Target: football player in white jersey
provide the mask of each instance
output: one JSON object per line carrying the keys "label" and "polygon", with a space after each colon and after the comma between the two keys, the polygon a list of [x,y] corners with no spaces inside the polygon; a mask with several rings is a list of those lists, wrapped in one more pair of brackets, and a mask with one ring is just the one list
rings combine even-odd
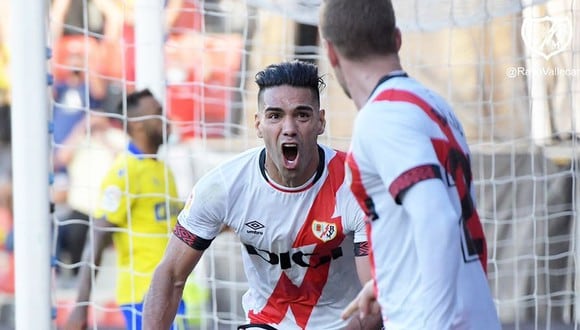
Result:
{"label": "football player in white jersey", "polygon": [[402,69],[398,54],[401,44],[401,34],[395,23],[394,8],[389,0],[324,0],[320,15],[320,30],[329,61],[341,86],[354,102],[358,110],[347,160],[351,189],[367,215],[368,238],[371,248],[370,257],[374,278],[344,315],[349,316],[359,306],[363,316],[379,303],[386,329],[499,329],[500,325],[486,277],[486,244],[482,226],[475,207],[469,149],[461,126],[450,107],[442,98],[407,75]]}
{"label": "football player in white jersey", "polygon": [[367,244],[364,215],[345,180],[345,153],[317,144],[317,137],[325,130],[325,112],[320,107],[319,93],[324,84],[316,66],[307,62],[293,61],[271,65],[256,75],[259,108],[255,116],[257,135],[264,140],[265,146],[249,150],[209,172],[196,183],[182,212],[168,246],[164,258],[156,270],[144,309],[145,329],[165,329],[171,324],[187,277],[199,261],[203,253],[224,225],[236,232],[242,244],[242,257],[249,288],[242,301],[248,322],[239,329],[376,329],[381,327],[381,316],[373,315],[361,321],[354,317],[347,321],[340,319],[341,312],[357,295],[361,288],[371,277],[367,253]]}

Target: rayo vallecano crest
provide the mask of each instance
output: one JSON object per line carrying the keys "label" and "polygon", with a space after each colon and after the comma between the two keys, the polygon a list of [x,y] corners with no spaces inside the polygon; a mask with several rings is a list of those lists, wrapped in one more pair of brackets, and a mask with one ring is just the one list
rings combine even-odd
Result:
{"label": "rayo vallecano crest", "polygon": [[534,54],[539,55],[547,60],[554,55],[564,51],[571,45],[573,34],[573,30],[572,23],[569,17],[558,17],[544,16],[546,17],[536,18],[529,17],[524,19],[522,24],[521,33],[522,38],[526,46]]}
{"label": "rayo vallecano crest", "polygon": [[316,237],[324,242],[327,242],[335,238],[337,234],[337,228],[336,224],[314,220],[312,224],[312,232]]}

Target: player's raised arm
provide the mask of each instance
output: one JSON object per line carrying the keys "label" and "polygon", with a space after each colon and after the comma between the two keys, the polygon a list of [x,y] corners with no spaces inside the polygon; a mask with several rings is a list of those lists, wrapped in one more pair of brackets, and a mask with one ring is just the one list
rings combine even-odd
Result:
{"label": "player's raised arm", "polygon": [[222,175],[219,170],[214,170],[204,176],[197,182],[190,195],[185,206],[178,216],[179,220],[174,229],[162,259],[155,270],[150,287],[145,299],[143,314],[144,329],[169,329],[176,315],[187,278],[198,263],[204,252],[210,245],[213,239],[217,236],[222,225],[223,213],[226,208],[223,203],[225,190],[221,187]]}
{"label": "player's raised arm", "polygon": [[150,288],[145,300],[143,315],[144,326],[143,329],[168,329],[174,320],[187,278],[199,261],[205,251],[192,248],[174,234],[171,237],[164,256],[161,262],[155,270]]}

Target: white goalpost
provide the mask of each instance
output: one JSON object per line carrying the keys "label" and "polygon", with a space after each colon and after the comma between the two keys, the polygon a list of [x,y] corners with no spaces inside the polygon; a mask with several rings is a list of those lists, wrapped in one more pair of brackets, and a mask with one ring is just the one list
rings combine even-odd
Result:
{"label": "white goalpost", "polygon": [[149,88],[158,99],[164,100],[165,94],[164,88],[165,84],[163,58],[164,60],[163,44],[164,32],[163,7],[161,1],[151,0],[143,0],[135,2],[135,37],[136,57],[135,61],[136,69],[136,85],[138,89]]}
{"label": "white goalpost", "polygon": [[15,255],[15,317],[17,329],[50,329],[52,316],[51,272],[49,214],[49,186],[48,155],[49,147],[48,102],[47,52],[45,35],[46,13],[46,4],[42,1],[37,2],[11,1],[11,13],[2,13],[13,18],[11,22],[10,49],[17,55],[12,58],[11,76],[15,77],[12,82],[12,134],[13,176]]}
{"label": "white goalpost", "polygon": [[[103,117],[121,120],[126,130],[127,117],[115,107],[131,88],[149,88],[164,106],[164,119],[171,127],[159,156],[167,163],[177,180],[179,199],[183,202],[200,175],[239,152],[262,143],[254,134],[253,117],[256,107],[255,74],[269,64],[296,58],[315,62],[328,85],[321,95],[328,126],[319,141],[339,149],[348,149],[355,109],[336,82],[319,43],[317,27],[319,0],[182,0],[179,8],[170,7],[171,0],[113,0],[118,16],[101,10],[95,0],[70,0],[71,10],[77,10],[80,16],[62,16],[50,5],[58,0],[26,1],[12,0],[12,103],[16,252],[16,323],[19,330],[61,327],[76,301],[74,269],[81,267],[69,254],[59,255],[54,237],[64,225],[77,224],[92,227],[92,215],[87,222],[63,212],[53,215],[52,233],[48,217],[50,168],[58,151],[69,148],[93,160],[85,170],[96,178],[100,153],[106,148],[90,131]],[[485,228],[489,252],[488,277],[497,309],[505,329],[579,329],[580,319],[578,244],[578,148],[580,104],[580,10],[575,0],[469,0],[465,1],[393,0],[395,11],[404,42],[400,54],[404,70],[449,100],[463,124],[471,149],[478,209]],[[240,300],[247,287],[240,257],[240,245],[234,233],[225,229],[215,240],[192,275],[184,294],[193,329],[234,329],[245,320]],[[115,297],[115,249],[109,248],[93,284],[89,325],[108,330],[124,326]],[[55,120],[47,107],[88,117],[82,143],[71,147],[48,135],[46,124]],[[93,196],[99,187],[93,181],[70,181],[64,190]],[[73,79],[82,86],[73,96],[61,97],[54,90]],[[48,64],[56,84],[47,90],[45,46],[50,45],[53,55]],[[50,270],[51,254],[60,272],[54,276]],[[70,194],[59,209],[70,208]],[[45,32],[47,17],[51,30]],[[70,164],[69,173],[79,167]],[[57,313],[51,321],[51,309]]]}

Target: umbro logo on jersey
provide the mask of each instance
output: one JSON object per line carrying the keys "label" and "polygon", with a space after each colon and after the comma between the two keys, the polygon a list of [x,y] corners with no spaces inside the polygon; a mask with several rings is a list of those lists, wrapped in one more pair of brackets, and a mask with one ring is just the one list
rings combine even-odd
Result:
{"label": "umbro logo on jersey", "polygon": [[263,232],[257,230],[260,230],[266,227],[265,226],[259,222],[254,220],[255,221],[251,221],[244,224],[252,230],[247,230],[247,233],[254,234],[263,235]]}

